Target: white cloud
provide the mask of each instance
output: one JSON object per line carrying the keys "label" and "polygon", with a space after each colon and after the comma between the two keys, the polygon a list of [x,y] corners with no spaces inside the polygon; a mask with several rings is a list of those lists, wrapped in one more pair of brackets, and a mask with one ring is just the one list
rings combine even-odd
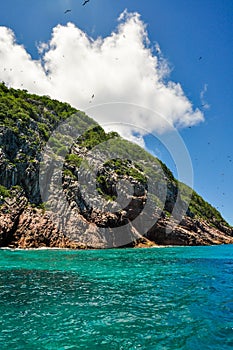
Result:
{"label": "white cloud", "polygon": [[[112,102],[118,103],[118,108],[107,107],[90,109],[89,115],[101,123],[122,122],[132,125],[125,133],[122,127],[115,125],[114,129],[120,132],[129,139],[135,139],[135,134],[141,128],[147,129],[143,133],[156,131],[163,132],[170,128],[166,121],[175,126],[184,127],[197,124],[205,119],[199,108],[194,110],[192,104],[185,95],[179,83],[167,82],[169,73],[168,64],[162,55],[158,44],[156,44],[157,52],[154,53],[150,46],[149,40],[145,25],[140,18],[139,14],[124,11],[119,18],[119,24],[116,30],[107,37],[94,40],[73,24],[68,22],[66,26],[57,25],[53,30],[50,42],[40,44],[38,48],[41,56],[41,60],[33,60],[24,47],[17,44],[14,34],[11,30],[5,27],[0,27],[0,80],[15,88],[23,88],[33,93],[44,94],[63,101],[67,101],[79,109],[85,109],[91,106],[104,104]],[[136,108],[135,105],[146,107],[143,112],[140,107]],[[139,136],[138,143],[142,142]]]}
{"label": "white cloud", "polygon": [[210,105],[206,102],[205,97],[205,95],[208,89],[208,85],[206,84],[204,84],[204,86],[201,92],[200,93],[200,98],[203,109],[209,109],[210,107]]}
{"label": "white cloud", "polygon": [[161,49],[158,43],[155,44],[155,49],[157,54],[160,55],[162,54]]}

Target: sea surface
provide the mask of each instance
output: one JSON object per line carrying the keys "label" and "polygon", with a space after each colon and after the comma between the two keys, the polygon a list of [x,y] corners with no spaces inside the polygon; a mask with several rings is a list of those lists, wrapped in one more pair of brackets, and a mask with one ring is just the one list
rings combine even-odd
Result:
{"label": "sea surface", "polygon": [[156,350],[179,349],[196,350],[233,349],[233,245],[226,246],[200,247],[177,247],[161,248],[75,251],[63,250],[0,250],[0,349],[79,349],[118,350],[139,349]]}

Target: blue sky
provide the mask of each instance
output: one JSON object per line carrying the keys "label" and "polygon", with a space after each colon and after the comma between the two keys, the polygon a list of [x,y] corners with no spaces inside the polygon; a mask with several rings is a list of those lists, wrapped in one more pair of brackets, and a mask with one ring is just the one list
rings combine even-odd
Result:
{"label": "blue sky", "polygon": [[[190,113],[187,127],[183,126],[179,130],[191,157],[194,173],[194,189],[213,205],[219,209],[226,220],[233,224],[233,213],[232,208],[233,188],[232,184],[233,170],[233,144],[232,140],[233,96],[233,2],[229,0],[216,1],[212,0],[195,1],[187,0],[149,0],[145,1],[137,0],[91,0],[86,6],[82,6],[82,1],[72,0],[39,0],[35,2],[27,0],[9,0],[0,3],[0,25],[12,29],[18,44],[22,44],[35,61],[39,58],[37,46],[40,42],[48,42],[51,38],[53,28],[60,24],[65,26],[69,22],[74,23],[76,27],[94,39],[107,37],[117,28],[119,15],[126,9],[131,13],[139,13],[142,21],[146,26],[151,49],[157,42],[161,50],[163,59],[169,64],[170,71],[168,80],[180,84],[185,95],[192,104],[194,112],[197,107],[203,115],[205,120],[199,123],[197,114]],[[156,153],[156,147],[153,143],[153,137],[145,137],[146,146],[152,151]],[[174,165],[169,156],[161,151],[161,158],[175,171]],[[4,80],[3,72],[0,66],[0,79]],[[70,13],[64,14],[65,9],[72,9]],[[190,118],[196,119],[192,126]],[[24,83],[28,90],[27,83],[24,76]]]}

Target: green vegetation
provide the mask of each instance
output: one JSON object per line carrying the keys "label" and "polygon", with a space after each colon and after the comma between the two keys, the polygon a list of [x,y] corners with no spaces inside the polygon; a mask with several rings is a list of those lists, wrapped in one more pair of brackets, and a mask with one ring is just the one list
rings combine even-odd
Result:
{"label": "green vegetation", "polygon": [[39,210],[40,208],[44,214],[45,210],[46,212],[46,204],[45,203],[41,203],[37,206]]}
{"label": "green vegetation", "polygon": [[[104,190],[103,191],[102,186],[105,186],[106,184],[105,180],[103,183],[102,181],[101,187],[97,186],[96,189],[99,194],[104,197],[106,201],[115,201],[117,197],[117,196],[112,194],[112,195],[106,193],[106,190]],[[97,182],[98,184],[98,179]]]}
{"label": "green vegetation", "polygon": [[67,169],[64,169],[63,171],[63,175],[64,177],[68,177],[76,180],[76,177],[71,170]]}
{"label": "green vegetation", "polygon": [[4,186],[0,185],[0,199],[10,197],[10,195],[11,195],[9,190]]}
{"label": "green vegetation", "polygon": [[[113,159],[108,161],[104,163],[104,167],[105,167],[107,171],[110,170],[114,170],[115,173],[120,176],[128,176],[143,184],[147,184],[147,179],[143,172],[142,173],[141,167],[137,164],[135,164],[129,160],[122,160],[118,158],[117,159]],[[103,175],[100,176],[101,177],[102,176],[102,182],[103,180]]]}
{"label": "green vegetation", "polygon": [[217,223],[221,223],[225,225],[229,226],[227,222],[223,219],[220,213],[212,206],[201,197],[194,191],[193,190],[192,198],[189,207],[190,212],[194,214],[196,217],[208,220],[214,224]]}
{"label": "green vegetation", "polygon": [[0,83],[0,127],[3,126],[13,131],[18,138],[22,140],[27,139],[34,148],[40,148],[49,138],[53,130],[58,126],[60,122],[65,120],[72,115],[75,114],[77,117],[76,123],[80,121],[80,126],[88,128],[93,121],[82,112],[78,111],[67,103],[63,103],[56,100],[52,100],[47,96],[38,96],[34,94],[28,94],[26,90],[17,90],[12,88],[8,89],[4,83]]}
{"label": "green vegetation", "polygon": [[[97,174],[96,180],[97,184],[97,189],[98,193],[105,197],[106,200],[114,201],[117,197],[117,193],[113,189],[112,184],[120,179],[124,178],[126,175],[130,179],[138,182],[142,184],[147,188],[147,178],[141,170],[139,165],[135,164],[129,160],[122,160],[118,158],[107,161],[104,163],[102,169]],[[117,175],[113,181],[113,174]]]}
{"label": "green vegetation", "polygon": [[172,173],[162,161],[159,161],[164,174],[170,182],[175,182],[177,185],[177,181],[174,177]]}
{"label": "green vegetation", "polygon": [[193,190],[191,188],[184,184],[179,182],[179,187],[181,195],[181,199],[185,202],[189,204],[188,210],[189,214],[190,215],[199,219],[202,219],[207,220],[213,224],[214,225],[220,223],[225,224],[223,225],[229,226],[228,224],[222,217],[218,210],[212,206],[207,202]]}
{"label": "green vegetation", "polygon": [[111,139],[120,137],[119,136],[118,133],[115,132],[105,133],[104,129],[100,126],[98,125],[88,130],[81,136],[77,139],[77,143],[80,147],[84,147],[88,149],[89,150],[98,145]]}
{"label": "green vegetation", "polygon": [[80,166],[83,159],[84,158],[77,156],[79,155],[73,154],[68,154],[65,159],[68,164],[69,165],[73,166],[78,167]]}

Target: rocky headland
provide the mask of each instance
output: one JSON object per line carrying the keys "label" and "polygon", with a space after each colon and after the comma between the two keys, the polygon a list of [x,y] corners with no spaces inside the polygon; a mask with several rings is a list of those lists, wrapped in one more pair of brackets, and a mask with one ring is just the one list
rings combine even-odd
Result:
{"label": "rocky headland", "polygon": [[[23,248],[31,248],[50,247],[78,249],[124,247],[148,247],[158,245],[205,245],[233,243],[233,230],[222,217],[220,213],[186,185],[177,181],[167,167],[158,159],[152,156],[136,145],[124,140],[115,132],[107,133],[89,117],[67,104],[52,100],[47,96],[30,95],[25,91],[8,89],[4,84],[0,84],[0,247]],[[63,128],[58,127],[63,123]]]}

